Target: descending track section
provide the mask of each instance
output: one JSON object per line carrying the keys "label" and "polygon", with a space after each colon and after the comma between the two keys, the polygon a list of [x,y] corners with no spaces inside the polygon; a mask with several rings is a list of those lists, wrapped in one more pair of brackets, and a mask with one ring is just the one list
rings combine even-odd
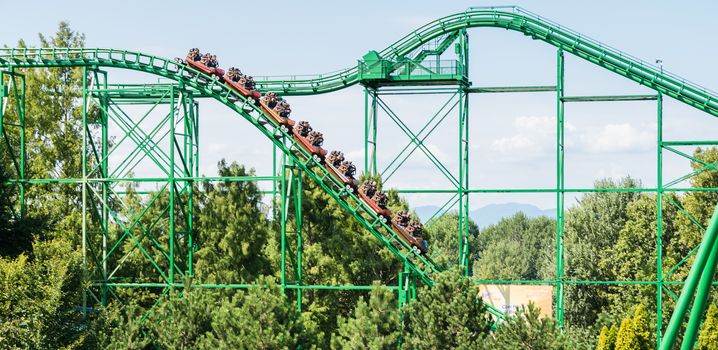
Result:
{"label": "descending track section", "polygon": [[[364,193],[347,184],[332,174],[331,167],[323,165],[324,157],[318,157],[304,145],[300,144],[301,139],[291,135],[296,129],[289,129],[251,96],[247,97],[222,82],[220,77],[213,72],[201,70],[178,61],[141,53],[110,49],[58,48],[46,48],[32,49],[0,49],[0,67],[26,68],[51,67],[108,67],[135,70],[153,74],[177,81],[181,85],[196,89],[199,93],[214,98],[227,106],[248,121],[267,137],[314,181],[329,194],[363,226],[373,234],[377,239],[414,272],[427,284],[432,285],[431,275],[440,270],[436,263],[402,238],[400,233],[394,229],[382,213],[360,198]],[[501,318],[502,314],[498,309],[491,308],[492,313]]]}
{"label": "descending track section", "polygon": [[[443,35],[450,35],[462,29],[478,27],[493,27],[520,32],[536,40],[541,40],[604,68],[715,116],[718,116],[718,94],[644,61],[585,36],[516,6],[508,7],[484,7],[470,8],[463,12],[440,18],[421,27],[379,52],[379,56],[390,64],[398,64],[403,59],[420,59],[421,52],[412,56],[416,50],[429,41]],[[360,71],[363,63],[359,65],[327,74],[304,78],[276,78],[268,77],[256,80],[258,88],[263,91],[271,91],[288,95],[306,95],[319,94],[338,90],[362,82]]]}
{"label": "descending track section", "polygon": [[299,166],[318,184],[356,218],[365,227],[398,257],[415,271],[425,283],[431,284],[430,274],[440,271],[438,267],[429,257],[423,255],[421,251],[405,241],[388,223],[385,215],[368,203],[362,191],[356,192],[357,184],[350,186],[338,176],[329,162],[325,167],[324,156],[317,156],[325,153],[314,151],[312,147],[302,143],[304,137],[291,137],[301,132],[299,127],[289,129],[263,102],[259,103],[249,94],[242,94],[222,83],[222,77],[200,67],[186,65],[181,62],[135,52],[106,49],[0,49],[0,67],[10,65],[16,68],[86,66],[124,68],[147,72],[168,78],[195,89],[204,95],[212,97],[226,105],[242,116],[256,127]]}

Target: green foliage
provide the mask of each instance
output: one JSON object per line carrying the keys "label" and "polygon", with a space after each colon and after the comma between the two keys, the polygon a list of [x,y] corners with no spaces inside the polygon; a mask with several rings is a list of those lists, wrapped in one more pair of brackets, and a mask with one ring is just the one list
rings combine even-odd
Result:
{"label": "green foliage", "polygon": [[647,316],[646,306],[639,304],[636,308],[632,317],[630,316],[623,319],[617,332],[613,331],[616,325],[611,325],[611,330],[608,331],[605,338],[603,330],[599,342],[599,349],[632,350],[649,350],[655,347],[652,335],[650,322]]}
{"label": "green foliage", "polygon": [[603,326],[599,338],[596,350],[614,350],[617,338],[618,329],[615,325],[611,325],[611,327]]}
{"label": "green foliage", "polygon": [[371,292],[369,300],[360,299],[355,308],[353,316],[345,319],[341,317],[339,319],[337,332],[333,335],[331,344],[333,349],[396,349],[400,336],[400,315],[393,292],[377,285]]}
{"label": "green foliage", "polygon": [[[425,228],[425,237],[430,243],[431,254],[434,259],[439,265],[444,266],[448,264],[456,264],[458,261],[458,241],[459,217],[457,212],[451,212],[442,216]],[[479,253],[476,248],[479,244],[479,230],[477,225],[469,217],[468,228],[468,235],[467,240],[469,245],[472,249],[469,253],[468,261],[475,261],[478,257]]]}
{"label": "green foliage", "polygon": [[[25,76],[26,86],[25,99],[27,167],[26,177],[37,179],[68,178],[82,178],[81,156],[83,128],[82,123],[82,68],[40,68],[36,69],[18,70]],[[27,202],[43,204],[28,206],[28,214],[32,217],[46,218],[52,223],[53,229],[52,235],[61,235],[72,241],[75,246],[80,247],[80,232],[81,217],[79,210],[82,203],[79,199],[80,185],[39,185],[29,186],[26,192]],[[66,22],[60,22],[57,32],[48,38],[40,33],[39,38],[42,47],[84,47],[84,34],[73,31]],[[7,107],[7,122],[16,123],[19,118],[15,107],[18,102],[12,94]],[[8,130],[8,143],[19,145],[19,129]],[[30,46],[23,40],[19,40],[18,47]]]}
{"label": "green foliage", "polygon": [[18,203],[15,199],[18,197],[17,188],[5,183],[9,178],[4,168],[2,162],[0,162],[0,257],[6,257],[11,258],[16,257],[22,253],[31,254],[33,239],[44,239],[47,224],[45,218],[41,217],[20,217]]}
{"label": "green foliage", "polygon": [[479,287],[467,278],[462,276],[458,269],[453,269],[434,275],[434,288],[424,286],[419,289],[417,299],[407,305],[404,316],[404,329],[403,348],[408,349],[475,349],[482,343],[490,330],[492,321],[486,312],[486,307],[479,297]]}
{"label": "green foliage", "polygon": [[581,341],[580,337],[576,337],[570,332],[563,333],[558,326],[557,322],[553,319],[541,316],[540,311],[534,304],[530,303],[528,307],[520,309],[514,317],[510,317],[504,322],[499,325],[497,329],[483,346],[484,349],[514,350],[525,349],[545,350],[554,349],[591,349],[587,343]]}
{"label": "green foliage", "polygon": [[283,293],[280,287],[271,281],[265,281],[269,287],[265,288],[254,287],[234,297],[231,301],[222,300],[217,310],[212,313],[211,330],[200,343],[200,348],[213,349],[225,347],[235,349],[296,349],[301,345],[305,348],[311,348],[315,342],[320,342],[323,337],[323,333],[316,333],[316,329],[311,326],[305,328],[304,319]]}
{"label": "green foliage", "polygon": [[[616,241],[616,235],[621,230],[628,219],[627,210],[630,204],[638,198],[638,194],[634,193],[597,192],[586,194],[578,201],[578,205],[569,209],[565,220],[565,274],[567,279],[580,280],[615,280],[612,270],[600,268],[601,259],[611,259],[611,250]],[[600,312],[609,305],[609,299],[607,293],[608,288],[604,286],[584,286],[576,285],[566,289],[566,318],[570,325],[582,327],[592,326],[597,319]],[[595,183],[595,188],[635,188],[640,187],[640,182],[631,178],[624,178],[617,182],[610,179],[600,180]]]}
{"label": "green foliage", "polygon": [[[401,337],[405,348],[426,349],[459,348],[539,349],[586,348],[593,339],[574,327],[583,327],[588,332],[604,325],[598,338],[598,349],[649,349],[654,343],[655,286],[567,285],[565,315],[570,326],[563,335],[550,318],[541,318],[533,305],[504,323],[489,337],[489,322],[475,286],[452,272],[437,275],[435,289],[421,288],[417,299],[406,307],[402,321],[391,292],[379,288],[367,300],[359,299],[362,293],[339,291],[303,291],[303,314],[297,311],[292,289],[284,293],[273,281],[258,280],[258,276],[280,271],[279,214],[271,222],[261,208],[261,195],[256,182],[221,182],[195,187],[195,276],[202,282],[233,283],[266,283],[269,287],[219,293],[189,289],[163,297],[146,320],[142,318],[161,295],[149,289],[114,289],[128,304],[110,306],[99,316],[92,313],[85,318],[78,312],[84,284],[78,249],[81,235],[80,185],[27,185],[28,210],[24,218],[16,217],[18,188],[1,184],[17,174],[6,151],[0,157],[0,348],[108,348],[112,349],[267,348],[393,348]],[[566,213],[566,280],[652,280],[656,277],[655,248],[657,225],[655,195],[628,193],[587,193]],[[302,194],[303,284],[367,284],[375,282],[394,286],[401,263],[318,186],[304,179]],[[26,76],[28,178],[79,178],[82,135],[82,68],[42,68],[16,71]],[[530,219],[520,213],[489,227],[480,235],[474,222],[469,223],[470,258],[475,276],[484,279],[553,279],[554,222],[547,218]],[[163,248],[169,245],[166,222],[169,190],[158,190],[154,203],[129,184],[120,216],[136,223],[136,237],[126,239],[107,264],[119,267],[112,278],[137,282],[164,282],[160,274],[170,270]],[[675,266],[698,242],[718,200],[717,192],[703,191],[684,194],[663,193],[663,268]],[[451,213],[427,227],[425,235],[440,263],[456,262],[458,215]],[[698,149],[690,166],[698,173],[690,179],[693,187],[718,187],[718,172],[701,170],[718,159],[718,148]],[[42,47],[82,47],[85,37],[62,22],[54,35],[39,37]],[[290,283],[297,278],[297,232],[294,203],[289,208],[286,276]],[[710,306],[699,337],[698,349],[718,349],[718,308]],[[220,162],[218,171],[223,176],[247,176],[255,173],[235,163]],[[596,182],[596,188],[639,187],[638,181],[628,178],[616,181],[608,179]],[[187,255],[185,238],[186,222],[177,223],[177,254]],[[388,191],[392,211],[408,208],[408,203],[395,191]],[[5,122],[18,123],[17,101],[11,93]],[[683,280],[694,258],[690,258],[670,276],[670,281]],[[19,143],[18,129],[9,128],[7,139],[12,146]],[[113,224],[108,237],[111,242],[125,232]],[[669,314],[673,301],[664,297],[664,312]],[[613,326],[636,304],[635,314]],[[96,217],[89,215],[90,226],[97,227]],[[665,286],[677,293],[681,286],[669,284]],[[89,114],[91,121],[99,115],[95,108]],[[186,193],[176,194],[186,204]],[[30,46],[21,39],[19,47]]]}
{"label": "green foliage", "polygon": [[[269,235],[269,225],[266,214],[261,210],[261,194],[256,182],[228,182],[210,183],[203,183],[199,191],[197,231],[199,233],[197,240],[199,248],[195,254],[196,262],[195,269],[197,277],[204,282],[223,283],[250,283],[256,276],[270,273],[269,260],[264,251]],[[254,170],[248,170],[234,162],[228,166],[223,159],[218,165],[218,176],[255,176]]]}
{"label": "green foliage", "polygon": [[34,246],[34,259],[29,259],[24,253],[11,261],[0,257],[0,349],[62,349],[92,348],[93,339],[90,335],[92,316],[84,319],[81,313],[76,311],[76,306],[81,303],[82,278],[81,255],[67,242],[59,239],[45,242],[37,242]]}
{"label": "green foliage", "polygon": [[[656,275],[656,264],[646,263],[655,260],[657,223],[656,210],[656,196],[643,194],[627,206],[627,221],[619,232],[615,243],[607,252],[608,256],[600,260],[599,267],[609,271],[619,280],[653,280]],[[626,309],[633,305],[640,304],[645,305],[648,310],[655,310],[656,305],[655,286],[609,286],[607,295],[610,305],[606,310],[615,316],[622,317]],[[669,202],[679,202],[680,198],[672,193],[663,194],[662,231],[663,260],[665,268],[670,268],[678,262],[683,256],[681,252],[677,251],[679,238],[675,220],[678,215],[678,209]],[[668,319],[670,315],[664,315]]]}
{"label": "green foliage", "polygon": [[715,304],[711,304],[709,307],[698,338],[698,342],[695,349],[698,350],[718,350],[718,308]]}
{"label": "green foliage", "polygon": [[96,329],[96,335],[98,339],[98,347],[107,350],[137,350],[149,348],[150,340],[143,331],[143,325],[139,321],[143,316],[146,310],[132,300],[124,305],[118,303],[114,303],[103,309],[103,317],[100,318],[100,323]]}
{"label": "green foliage", "polygon": [[[707,225],[718,202],[718,192],[712,191],[698,191],[686,193],[680,202],[685,212],[676,216],[677,235],[676,254],[682,257],[699,244],[704,234],[704,229]],[[718,162],[718,148],[712,147],[710,148],[697,148],[693,155],[698,161],[692,161],[691,166],[698,174],[691,178],[690,183],[693,188],[705,188],[718,187],[718,171],[701,171],[705,165],[701,163],[710,164]],[[686,278],[694,256],[688,259],[686,264],[674,273],[673,279],[682,281]]]}
{"label": "green foliage", "polygon": [[110,349],[133,348],[140,349],[149,346],[164,349],[215,349],[220,348],[243,349],[294,349],[300,347],[310,349],[323,340],[323,334],[295,308],[272,279],[260,279],[260,284],[266,285],[234,293],[231,297],[213,291],[194,289],[188,284],[182,293],[175,292],[153,309],[145,321],[138,317],[141,309],[133,305],[121,312],[113,312],[107,325],[118,324],[128,327],[124,330],[111,330],[101,344]]}
{"label": "green foliage", "polygon": [[640,349],[640,345],[635,335],[634,325],[632,318],[625,318],[621,323],[617,336],[615,348],[617,350],[636,350]]}
{"label": "green foliage", "polygon": [[[363,228],[357,221],[320,187],[305,176],[302,183],[302,241],[303,245],[302,262],[302,280],[304,285],[344,285],[349,284],[368,285],[376,281],[389,285],[396,285],[398,272],[402,266],[400,261],[387,249],[383,248],[372,234]],[[338,316],[348,317],[362,294],[357,292],[305,290],[303,294],[303,307],[318,323],[320,328],[329,334],[333,333],[336,328]],[[296,263],[297,241],[296,219],[294,202],[291,198],[288,213],[287,242],[287,263],[286,274],[290,280],[297,276]],[[268,243],[267,251],[274,271],[279,272],[281,264],[280,255],[280,214],[276,212],[274,222],[275,237]],[[393,191],[387,191],[390,199],[389,208],[406,207],[406,203]]]}
{"label": "green foliage", "polygon": [[552,262],[554,251],[555,224],[553,220],[545,217],[529,218],[524,214],[520,212],[510,217],[501,219],[497,224],[488,226],[481,234],[478,247],[479,259],[475,262],[474,273],[479,279],[512,279],[539,280],[552,278],[555,274],[555,268]]}

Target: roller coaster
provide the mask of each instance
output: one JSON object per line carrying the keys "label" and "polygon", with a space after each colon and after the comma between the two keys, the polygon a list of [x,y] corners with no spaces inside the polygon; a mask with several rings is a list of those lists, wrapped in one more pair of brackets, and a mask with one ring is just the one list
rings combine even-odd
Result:
{"label": "roller coaster", "polygon": [[[348,193],[358,193],[358,197],[364,204],[369,209],[386,225],[392,215],[390,210],[386,207],[388,203],[388,196],[377,188],[377,183],[371,180],[365,181],[358,190],[358,181],[354,178],[357,169],[352,162],[345,160],[343,152],[333,151],[327,156],[327,151],[321,148],[324,140],[322,133],[313,130],[309,122],[305,121],[296,122],[289,118],[291,112],[290,105],[285,101],[278,98],[275,93],[270,92],[262,96],[260,92],[256,91],[253,77],[244,75],[236,68],[232,67],[226,73],[218,67],[218,63],[215,56],[208,53],[201,55],[199,49],[192,48],[183,63],[215,78],[260,108],[264,116],[268,116],[267,122],[271,121],[277,124],[282,132],[286,134],[290,133],[297,145],[302,148],[304,154],[309,155],[316,165],[323,166]],[[428,253],[428,242],[422,239],[423,226],[420,222],[412,221],[407,211],[400,211],[392,218],[390,223],[392,231],[418,255]],[[183,61],[177,58],[178,63]]]}
{"label": "roller coaster", "polygon": [[[468,268],[468,197],[470,193],[512,192],[508,190],[471,189],[468,184],[468,95],[475,93],[555,91],[557,108],[556,166],[556,188],[539,190],[556,195],[556,278],[548,282],[555,287],[555,317],[563,324],[564,286],[579,283],[564,278],[563,239],[564,194],[591,191],[564,187],[564,104],[576,101],[653,100],[658,104],[657,187],[644,191],[657,193],[657,267],[656,284],[658,306],[657,341],[661,349],[670,349],[675,342],[691,303],[695,296],[683,345],[692,344],[703,314],[718,256],[718,213],[713,216],[695,253],[695,259],[664,334],[661,308],[666,278],[673,270],[664,273],[660,258],[662,225],[660,215],[664,192],[691,190],[675,187],[679,180],[663,185],[662,158],[664,150],[695,160],[674,146],[717,145],[718,141],[682,140],[662,140],[662,98],[667,96],[713,116],[718,116],[718,94],[650,64],[518,7],[475,7],[432,21],[380,51],[370,51],[355,65],[333,73],[308,77],[254,78],[233,67],[223,71],[214,56],[192,49],[183,59],[169,59],[139,52],[102,48],[0,48],[1,132],[15,165],[16,177],[10,181],[17,189],[21,209],[25,207],[25,188],[37,184],[68,183],[82,185],[83,227],[83,250],[94,290],[87,291],[91,302],[105,303],[115,287],[166,288],[180,285],[176,278],[193,275],[192,183],[211,180],[198,176],[198,109],[194,98],[211,98],[220,102],[262,133],[287,160],[278,181],[282,181],[282,287],[296,290],[299,300],[303,289],[331,287],[302,285],[300,270],[295,284],[287,283],[284,269],[288,204],[291,191],[301,199],[301,176],[308,176],[405,265],[397,287],[401,303],[412,298],[417,280],[432,286],[432,275],[442,269],[432,258],[428,243],[421,237],[423,226],[404,212],[393,213],[387,209],[387,196],[374,181],[357,182],[356,168],[341,152],[322,149],[324,137],[307,122],[290,120],[291,109],[286,96],[323,94],[361,84],[366,94],[364,173],[376,174],[376,127],[377,105],[387,110],[380,98],[383,89],[451,87],[459,99],[459,175],[450,174],[440,163],[434,163],[457,188],[444,191],[453,194],[459,210],[458,243],[458,265]],[[48,67],[80,67],[83,72],[83,131],[82,179],[33,179],[27,177],[25,146],[25,82],[22,70]],[[557,48],[557,80],[555,86],[515,87],[473,87],[468,79],[468,28],[493,27],[517,32]],[[108,204],[112,197],[121,195],[114,187],[119,182],[144,182],[162,183],[169,197],[167,220],[168,246],[161,251],[171,266],[163,270],[138,242],[148,235],[149,228],[138,225],[138,219],[120,217]],[[142,130],[136,121],[124,114],[120,129],[138,145],[136,154],[124,160],[112,171],[107,162],[113,152],[108,142],[108,122],[122,99],[137,101],[161,101],[171,107],[165,124],[170,141],[167,151],[145,144],[160,132]],[[626,96],[564,96],[564,56],[566,52],[655,91],[654,95]],[[107,229],[112,220],[125,231],[121,239],[132,239],[157,270],[161,282],[115,282],[116,268],[107,265],[108,257],[121,242],[107,242]],[[106,68],[128,69],[170,79],[174,84],[108,85]],[[135,178],[121,177],[137,163],[136,158],[150,158],[167,175],[160,178]],[[415,147],[435,159],[422,143],[421,134],[405,130]],[[453,44],[458,59],[447,63],[438,60]],[[91,102],[101,109],[99,121],[91,121],[88,116]],[[8,105],[15,109],[17,120],[4,119]],[[89,129],[90,123],[102,129],[98,142]],[[500,309],[488,307],[497,320],[504,317]],[[538,190],[514,189],[518,193]],[[715,169],[712,164],[704,164],[706,169]]]}

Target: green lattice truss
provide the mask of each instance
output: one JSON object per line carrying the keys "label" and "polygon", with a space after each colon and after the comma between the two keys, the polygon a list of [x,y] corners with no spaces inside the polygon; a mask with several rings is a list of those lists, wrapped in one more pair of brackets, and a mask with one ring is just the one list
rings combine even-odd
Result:
{"label": "green lattice truss", "polygon": [[[202,181],[274,181],[273,194],[282,198],[282,286],[297,291],[299,308],[302,289],[364,289],[368,286],[303,286],[300,267],[294,282],[285,273],[286,225],[289,200],[301,197],[301,176],[307,176],[319,185],[405,265],[397,288],[404,303],[414,295],[416,279],[431,285],[432,274],[441,269],[428,257],[417,255],[361,201],[324,170],[278,126],[244,98],[213,79],[172,60],[125,50],[90,48],[0,48],[2,117],[11,98],[19,120],[3,120],[0,124],[5,146],[13,157],[16,177],[9,182],[17,186],[20,199],[19,214],[23,216],[26,186],[43,183],[72,183],[82,185],[83,236],[86,264],[97,289],[87,294],[97,302],[104,303],[115,287],[182,287],[177,278],[193,274],[192,184]],[[564,186],[564,103],[594,101],[657,101],[658,140],[657,145],[657,188],[644,189],[611,189],[618,192],[636,191],[657,193],[657,272],[655,281],[657,300],[657,341],[662,349],[671,349],[692,300],[696,296],[683,345],[690,349],[701,320],[718,257],[717,219],[715,214],[699,247],[694,250],[695,259],[664,337],[661,331],[663,292],[675,298],[664,282],[675,268],[664,273],[661,257],[662,209],[665,192],[686,192],[694,189],[675,187],[700,171],[716,170],[715,164],[705,164],[703,169],[664,184],[662,172],[663,149],[697,162],[675,146],[717,145],[718,141],[662,140],[662,98],[668,96],[714,116],[718,116],[718,94],[517,7],[474,8],[430,22],[379,52],[371,51],[354,66],[334,73],[307,78],[285,77],[257,78],[258,90],[286,95],[310,95],[336,91],[359,83],[365,87],[365,148],[364,171],[378,174],[376,158],[377,111],[386,113],[411,140],[382,173],[388,179],[416,149],[425,154],[454,187],[444,190],[405,190],[401,192],[449,193],[453,196],[434,217],[458,206],[460,220],[457,238],[460,265],[468,270],[468,199],[470,193],[554,193],[556,197],[556,277],[549,281],[480,281],[495,283],[547,283],[555,286],[556,319],[563,325],[565,284],[631,284],[625,281],[571,281],[564,279],[563,222],[565,193],[590,192],[594,189],[569,189]],[[546,92],[557,93],[556,186],[552,188],[522,189],[471,189],[468,182],[468,96],[475,93]],[[20,69],[40,67],[82,67],[84,71],[84,109],[83,176],[79,179],[27,179],[25,160],[25,81]],[[281,171],[277,171],[276,153],[274,174],[268,177],[216,178],[200,177],[198,167],[198,98],[213,98],[228,107],[264,134],[282,154]],[[557,48],[557,79],[554,86],[472,87],[468,79],[468,27],[496,27],[519,32]],[[656,91],[653,95],[623,96],[564,96],[564,53],[572,54]],[[418,133],[411,131],[381,98],[383,94],[447,93],[450,99]],[[458,109],[460,166],[457,176],[441,163],[423,143],[436,126]],[[108,266],[109,257],[124,240],[134,241],[135,247],[152,263],[158,274],[157,282],[116,281],[119,266]],[[115,200],[124,194],[116,184],[127,182],[157,183],[160,189],[141,212],[119,216]],[[174,80],[171,84],[137,85],[108,85],[105,68],[131,69]],[[166,116],[151,129],[137,127],[150,112],[139,118],[130,117],[122,108],[122,104],[149,105],[151,110],[166,108]],[[108,125],[111,121],[123,131],[113,147],[124,142],[134,143],[134,150],[110,170],[108,164],[114,149],[108,144]],[[140,178],[127,176],[140,161],[150,160],[163,176]],[[119,242],[108,242],[107,234],[112,221],[124,232]],[[147,240],[160,251],[168,267],[147,252],[140,242]],[[142,224],[139,219],[155,205],[161,214],[149,224]],[[154,225],[166,225],[166,242],[154,234]],[[100,109],[100,120],[88,121],[90,106]],[[457,59],[449,61],[439,58],[453,46]],[[299,250],[295,256],[301,266],[301,222],[298,227]],[[240,288],[244,285],[205,285],[209,287]],[[501,311],[491,307],[492,314],[502,318]]]}

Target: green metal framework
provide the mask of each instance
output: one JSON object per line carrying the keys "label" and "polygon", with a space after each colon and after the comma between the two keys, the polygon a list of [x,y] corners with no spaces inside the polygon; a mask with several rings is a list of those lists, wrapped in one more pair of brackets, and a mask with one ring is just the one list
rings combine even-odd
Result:
{"label": "green metal framework", "polygon": [[[307,77],[259,77],[258,89],[289,96],[327,93],[360,83],[365,89],[365,113],[364,172],[390,177],[417,150],[426,155],[453,186],[442,190],[400,189],[401,193],[444,193],[452,196],[433,217],[456,209],[460,218],[457,230],[458,263],[468,274],[468,216],[470,195],[481,193],[545,193],[556,195],[555,280],[541,281],[476,280],[481,283],[552,284],[555,288],[555,316],[564,325],[564,287],[575,285],[652,285],[656,287],[658,343],[661,349],[672,348],[691,302],[695,298],[682,348],[691,348],[700,324],[718,259],[718,213],[704,230],[703,242],[678,264],[665,271],[662,259],[662,213],[665,203],[678,206],[665,193],[718,190],[714,188],[679,188],[680,183],[699,173],[718,170],[715,164],[705,164],[676,148],[680,146],[718,145],[718,141],[663,140],[663,97],[668,96],[711,115],[718,116],[718,94],[517,7],[474,8],[433,21],[379,52],[370,52],[355,66],[329,74]],[[367,290],[370,286],[310,286],[302,284],[301,183],[303,176],[317,183],[404,264],[397,288],[401,305],[414,298],[418,281],[432,285],[431,275],[441,269],[428,257],[418,255],[355,196],[350,193],[270,119],[241,96],[211,78],[174,61],[151,55],[122,50],[91,48],[1,48],[0,53],[0,131],[3,145],[13,161],[15,177],[8,182],[18,189],[18,216],[24,215],[26,187],[36,184],[67,183],[81,185],[83,252],[91,285],[85,304],[106,303],[116,288],[157,288],[165,293],[172,287],[182,288],[179,278],[193,275],[193,186],[202,181],[270,181],[281,206],[282,288],[296,290],[297,306],[301,310],[303,289]],[[549,188],[472,188],[469,184],[469,98],[474,93],[549,92],[556,94],[556,186]],[[594,192],[656,192],[656,279],[651,281],[580,281],[565,279],[563,234],[564,230],[565,194]],[[653,188],[590,189],[565,187],[565,104],[594,101],[655,101],[657,108],[657,186]],[[83,126],[82,179],[30,179],[26,177],[25,126],[25,81],[21,70],[42,67],[83,67]],[[555,86],[472,87],[468,79],[468,28],[497,27],[515,31],[557,47]],[[200,177],[198,172],[199,98],[212,98],[227,106],[265,135],[274,145],[275,170],[271,176],[249,177]],[[564,96],[564,54],[569,53],[654,90],[656,94],[623,96]],[[392,94],[444,94],[450,97],[418,132],[409,129],[381,96]],[[453,173],[422,143],[437,126],[453,114],[457,114],[459,172]],[[410,143],[383,169],[378,169],[377,119],[385,113],[406,134]],[[149,261],[157,275],[154,280],[140,281],[122,275],[122,263],[128,256],[117,256],[116,247],[128,241]],[[106,68],[130,69],[164,77],[174,82],[165,84],[129,85],[108,84]],[[666,182],[663,177],[663,151],[703,164],[704,168]],[[133,182],[157,188],[146,207],[133,210],[125,203],[128,196],[148,193],[126,187]],[[298,251],[294,255],[287,252],[287,226],[291,201],[293,203]],[[664,336],[662,314],[664,293],[678,302]],[[670,281],[668,277],[694,254],[695,259],[686,282]],[[130,176],[140,163],[151,165],[158,175],[140,177]],[[146,114],[132,117],[127,105],[149,107]],[[241,284],[202,284],[207,288],[246,288]],[[131,144],[129,156],[113,154],[120,144]],[[19,120],[6,120],[5,107],[14,106]],[[289,259],[296,259],[295,276],[288,276],[285,267]],[[453,46],[457,60],[446,61],[441,57]],[[112,143],[109,132],[111,124],[122,132]],[[672,285],[684,286],[680,298],[667,287]],[[502,311],[493,308],[489,311],[501,319]],[[163,110],[160,120],[147,117]],[[119,231],[117,240],[109,233]],[[120,209],[133,214],[119,215]]]}

